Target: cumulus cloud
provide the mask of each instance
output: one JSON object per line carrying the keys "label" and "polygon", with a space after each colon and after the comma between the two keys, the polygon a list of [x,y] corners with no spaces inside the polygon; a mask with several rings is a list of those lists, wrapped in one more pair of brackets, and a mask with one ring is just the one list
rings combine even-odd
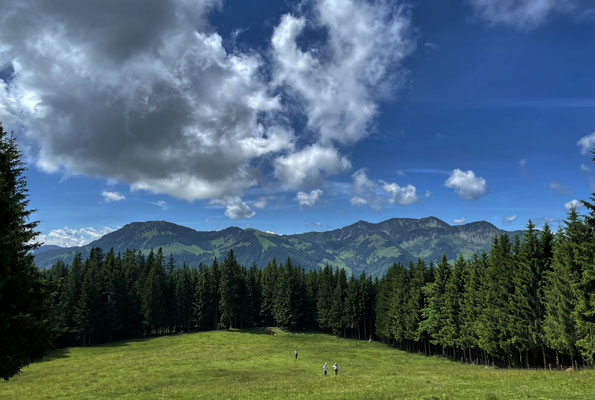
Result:
{"label": "cumulus cloud", "polygon": [[577,6],[577,0],[467,0],[472,7],[477,17],[482,19],[493,25],[507,25],[523,31],[531,30],[543,24],[551,17],[556,14],[573,12]]}
{"label": "cumulus cloud", "polygon": [[126,199],[126,197],[120,193],[118,192],[106,191],[102,191],[102,193],[101,193],[103,197],[105,202],[116,202],[121,201]]}
{"label": "cumulus cloud", "polygon": [[[384,1],[346,0],[322,0],[282,17],[263,56],[253,50],[232,48],[237,32],[232,35],[231,48],[223,46],[223,39],[207,21],[207,13],[222,2],[218,0],[195,0],[103,2],[24,0],[5,0],[0,18],[0,65],[9,65],[14,72],[8,80],[0,80],[0,116],[8,129],[21,131],[35,150],[36,163],[43,171],[97,176],[131,185],[131,189],[167,194],[190,201],[198,199],[226,202],[225,198],[238,198],[249,188],[262,182],[261,168],[270,169],[285,189],[302,190],[318,184],[327,176],[349,170],[350,162],[339,150],[366,137],[378,112],[378,102],[393,92],[401,82],[404,70],[399,64],[413,49],[407,9]],[[306,116],[307,128],[296,133],[290,123],[296,113]],[[324,32],[323,40],[302,45],[302,40],[310,30]]]}
{"label": "cumulus cloud", "polygon": [[574,209],[577,210],[582,207],[582,203],[578,200],[576,199],[574,199],[565,203],[564,207],[568,210]]}
{"label": "cumulus cloud", "polygon": [[320,184],[324,177],[332,174],[336,174],[348,170],[351,166],[350,162],[344,157],[339,154],[337,150],[331,147],[324,147],[314,144],[299,151],[288,155],[277,158],[274,163],[274,174],[282,183],[285,188],[290,189],[298,189],[304,187]]}
{"label": "cumulus cloud", "polygon": [[389,200],[389,204],[407,205],[419,201],[416,193],[416,188],[411,184],[402,187],[395,183],[384,183],[383,186],[384,191],[388,192],[391,196]]}
{"label": "cumulus cloud", "polygon": [[383,206],[384,200],[379,193],[379,183],[368,178],[367,174],[365,169],[361,169],[352,174],[353,182],[352,189],[353,195],[350,201],[351,206],[355,206],[356,207],[368,205],[376,210],[380,210]]}
{"label": "cumulus cloud", "polygon": [[102,2],[81,3],[74,0],[51,2],[40,0],[6,0],[3,9],[11,11],[0,14],[0,63],[9,62],[14,68],[14,77],[0,86],[0,108],[8,123],[24,125],[26,136],[38,145],[37,165],[46,171],[101,176],[130,184],[133,189],[170,194],[187,200],[216,198],[240,192],[256,182],[250,164],[253,159],[293,149],[294,132],[275,123],[275,112],[281,109],[279,98],[270,94],[269,84],[262,76],[263,59],[256,54],[225,50],[219,35],[208,26],[204,15],[218,2],[209,0],[160,2],[136,0],[116,3]]}
{"label": "cumulus cloud", "polygon": [[567,186],[555,181],[551,181],[548,185],[549,189],[561,195],[567,195],[572,193],[574,191],[569,187]]}
{"label": "cumulus cloud", "polygon": [[367,205],[368,203],[369,202],[365,199],[361,197],[357,196],[353,196],[350,200],[350,205],[355,207]]}
{"label": "cumulus cloud", "polygon": [[581,154],[588,154],[589,152],[595,148],[595,132],[592,133],[583,137],[577,142],[577,146],[579,146]]}
{"label": "cumulus cloud", "polygon": [[298,192],[296,196],[296,200],[298,200],[299,205],[302,206],[313,207],[320,199],[323,193],[323,191],[319,189],[314,189],[310,193],[302,192]]}
{"label": "cumulus cloud", "polygon": [[169,208],[168,203],[164,200],[158,200],[160,201],[152,202],[151,203],[151,204],[161,208],[162,210],[166,210]]}
{"label": "cumulus cloud", "polygon": [[510,216],[504,216],[503,218],[503,222],[504,224],[508,224],[514,222],[519,217],[516,215],[512,215]]}
{"label": "cumulus cloud", "polygon": [[[409,31],[409,19],[405,8],[391,5],[383,1],[371,3],[363,0],[321,0],[314,3],[312,15],[284,15],[274,31],[271,42],[274,61],[273,75],[275,84],[285,90],[286,94],[298,102],[298,110],[306,114],[308,127],[325,146],[332,142],[353,143],[368,135],[370,122],[378,114],[376,100],[391,92],[399,82],[399,76],[391,72],[414,48]],[[308,43],[304,46],[298,43],[307,28],[326,32],[326,40],[322,43]]]}
{"label": "cumulus cloud", "polygon": [[226,209],[224,215],[231,219],[252,218],[256,213],[244,202],[243,202],[239,196],[226,196],[222,199],[212,201],[212,203],[224,205]]}
{"label": "cumulus cloud", "polygon": [[45,245],[55,245],[63,247],[83,246],[117,229],[117,228],[105,227],[101,228],[86,227],[78,229],[65,227],[60,229],[55,229],[46,234],[41,234],[35,239]]}
{"label": "cumulus cloud", "polygon": [[444,184],[446,187],[453,188],[457,194],[459,194],[463,199],[470,200],[477,200],[488,192],[487,184],[485,179],[476,175],[473,171],[469,170],[465,172],[459,169],[454,169]]}
{"label": "cumulus cloud", "polygon": [[462,217],[461,218],[455,219],[454,218],[453,223],[458,224],[463,224],[467,221],[466,218]]}
{"label": "cumulus cloud", "polygon": [[379,180],[373,180],[368,177],[365,169],[360,169],[353,174],[353,180],[352,189],[353,195],[350,200],[351,206],[369,206],[376,210],[380,210],[385,204],[391,204],[406,205],[411,204],[419,200],[417,196],[415,186],[411,185],[401,186],[395,183],[390,183]]}

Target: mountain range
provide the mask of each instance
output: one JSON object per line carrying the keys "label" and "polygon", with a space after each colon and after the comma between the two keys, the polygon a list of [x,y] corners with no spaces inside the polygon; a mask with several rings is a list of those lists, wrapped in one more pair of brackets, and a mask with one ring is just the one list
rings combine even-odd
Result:
{"label": "mountain range", "polygon": [[232,248],[239,262],[247,266],[255,264],[261,267],[274,258],[283,263],[289,256],[293,263],[308,268],[317,268],[328,264],[344,269],[349,273],[359,274],[363,272],[373,276],[382,275],[394,261],[406,264],[420,257],[427,262],[437,260],[443,253],[452,260],[460,253],[469,258],[474,252],[488,251],[495,234],[522,235],[522,231],[509,232],[499,229],[489,222],[483,221],[452,226],[436,217],[418,219],[404,218],[394,218],[378,223],[359,221],[353,224],[336,230],[286,235],[279,235],[248,228],[231,227],[218,231],[201,231],[164,221],[133,222],[84,246],[65,248],[50,248],[44,246],[35,253],[35,262],[41,268],[47,268],[60,259],[69,263],[77,252],[86,257],[92,247],[99,247],[106,251],[112,250],[123,253],[127,249],[140,250],[144,255],[161,247],[166,257],[173,256],[178,264],[185,262],[192,265],[201,263],[210,264],[214,257],[221,258]]}

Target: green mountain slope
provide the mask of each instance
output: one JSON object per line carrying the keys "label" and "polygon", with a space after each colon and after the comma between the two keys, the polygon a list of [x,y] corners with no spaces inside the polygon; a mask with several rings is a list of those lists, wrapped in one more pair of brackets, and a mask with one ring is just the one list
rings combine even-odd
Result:
{"label": "green mountain slope", "polygon": [[172,254],[178,263],[186,262],[190,264],[211,263],[214,257],[222,258],[232,247],[240,263],[247,265],[264,265],[273,258],[283,262],[288,256],[296,263],[308,268],[317,268],[328,263],[356,274],[364,273],[379,276],[394,262],[407,263],[420,257],[427,261],[435,260],[445,253],[449,259],[454,259],[459,252],[468,257],[474,252],[488,251],[494,235],[498,233],[514,234],[519,232],[506,232],[485,221],[452,226],[434,217],[418,219],[395,218],[378,223],[359,222],[337,230],[289,235],[277,235],[256,230],[232,227],[219,231],[197,231],[186,227],[163,221],[133,222],[85,246],[47,250],[35,255],[37,265],[45,269],[60,258],[69,263],[77,252],[87,255],[92,247],[101,247],[105,252],[112,248],[117,252],[123,252],[127,249],[136,249],[148,254],[151,249],[162,248],[166,256]]}

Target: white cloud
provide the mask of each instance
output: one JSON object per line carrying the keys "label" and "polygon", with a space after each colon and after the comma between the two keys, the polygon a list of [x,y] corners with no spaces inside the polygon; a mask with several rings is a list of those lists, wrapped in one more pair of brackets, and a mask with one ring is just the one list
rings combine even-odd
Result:
{"label": "white cloud", "polygon": [[268,201],[266,197],[261,197],[254,201],[253,206],[258,209],[262,209],[266,208]]}
{"label": "white cloud", "polygon": [[584,172],[590,172],[591,170],[588,166],[583,163],[581,163],[580,166],[581,171]]}
{"label": "white cloud", "polygon": [[455,219],[454,218],[453,223],[458,224],[462,224],[466,222],[467,221],[466,218],[462,217],[461,218]]}
{"label": "white cloud", "polygon": [[277,158],[274,163],[274,174],[282,183],[285,188],[290,189],[298,189],[304,187],[320,184],[324,176],[335,174],[348,170],[351,166],[350,162],[342,156],[333,147],[325,147],[315,144],[307,147],[298,152]]}
{"label": "white cloud", "polygon": [[574,208],[576,210],[580,209],[583,205],[582,204],[579,200],[575,199],[572,200],[567,202],[566,202],[564,206],[567,210],[570,210]]}
{"label": "white cloud", "polygon": [[470,200],[475,200],[486,194],[489,191],[485,179],[476,175],[473,171],[469,170],[465,172],[459,169],[454,169],[444,184],[446,187],[453,188],[457,194],[459,194],[463,199]]}
{"label": "white cloud", "polygon": [[527,166],[527,160],[524,158],[522,158],[519,162],[519,167],[524,168]]}
{"label": "white cloud", "polygon": [[[409,20],[404,7],[395,6],[383,1],[372,3],[361,0],[321,0],[313,3],[313,15],[297,16],[285,14],[275,29],[271,40],[274,60],[274,79],[277,85],[286,88],[287,94],[301,102],[299,108],[306,114],[308,127],[317,134],[322,144],[327,145],[332,142],[353,143],[368,135],[370,121],[378,114],[375,99],[391,93],[401,77],[393,72],[399,64],[414,48],[409,31]],[[324,44],[310,43],[305,46],[298,44],[298,39],[306,27],[324,30],[328,35]]]}
{"label": "white cloud", "polygon": [[120,193],[118,192],[106,191],[102,191],[102,193],[101,193],[103,197],[105,202],[116,202],[121,201],[126,199],[126,197]]}
{"label": "white cloud", "polygon": [[296,198],[300,206],[313,207],[320,199],[323,193],[323,191],[319,189],[314,189],[309,194],[305,192],[297,192]]}
{"label": "white cloud", "polygon": [[86,227],[78,229],[65,227],[60,229],[55,229],[46,234],[41,234],[35,239],[45,245],[55,245],[63,247],[82,246],[100,238],[104,235],[116,230],[117,228],[105,227],[101,228]]}
{"label": "white cloud", "polygon": [[554,15],[560,13],[568,13],[574,11],[577,3],[575,0],[467,0],[473,8],[475,15],[493,25],[499,24],[511,26],[519,30],[526,31],[531,30],[543,24]]}
{"label": "white cloud", "polygon": [[385,191],[391,194],[391,198],[389,200],[389,204],[407,205],[418,201],[418,198],[416,194],[416,188],[410,184],[406,186],[400,186],[395,183],[384,183],[383,188]]}
{"label": "white cloud", "polygon": [[[284,189],[306,190],[318,185],[328,176],[348,171],[352,164],[339,150],[368,136],[378,111],[378,102],[393,95],[402,82],[405,70],[400,63],[415,48],[407,8],[382,0],[321,0],[308,7],[298,7],[299,13],[284,15],[272,34],[270,47],[260,51],[235,48],[233,44],[240,31],[233,32],[231,45],[223,46],[223,39],[207,21],[207,14],[223,2],[218,0],[172,0],[168,2],[133,0],[122,2],[92,2],[82,7],[79,1],[5,0],[2,7],[10,12],[0,13],[0,63],[12,65],[14,73],[9,82],[0,81],[0,116],[8,129],[22,130],[24,141],[39,152],[33,155],[39,168],[50,173],[93,175],[129,185],[131,189],[171,195],[184,200],[238,198],[249,188],[263,183],[262,170],[272,170]],[[301,43],[303,30],[325,31],[322,42]],[[305,115],[307,128],[296,133],[291,124],[294,114]]]}
{"label": "white cloud", "polygon": [[368,205],[375,210],[379,210],[383,207],[385,200],[380,194],[379,183],[368,178],[365,169],[360,169],[352,175],[353,179],[352,190],[353,196],[350,200],[351,206],[359,207],[360,206]]}
{"label": "white cloud", "polygon": [[594,132],[589,135],[587,135],[583,137],[577,142],[577,146],[579,146],[581,154],[587,154],[592,151],[595,147],[595,132]]}
{"label": "white cloud", "polygon": [[567,195],[572,193],[574,191],[569,187],[567,186],[555,181],[551,181],[548,185],[549,189],[554,191],[558,194],[563,195]]}
{"label": "white cloud", "polygon": [[205,0],[160,2],[135,0],[114,3],[94,2],[82,6],[75,0],[48,3],[42,0],[6,0],[2,7],[12,11],[0,14],[0,42],[2,46],[2,61],[8,60],[15,69],[14,80],[0,85],[0,109],[6,120],[6,128],[24,126],[26,138],[38,145],[37,166],[48,172],[96,175],[127,183],[134,189],[169,194],[186,200],[219,198],[225,195],[236,195],[256,183],[255,172],[249,164],[254,160],[292,149],[295,139],[292,131],[276,123],[276,113],[281,110],[280,98],[270,93],[269,83],[261,72],[264,62],[255,52],[227,51],[220,36],[209,27],[205,16],[218,1]]}
{"label": "white cloud", "polygon": [[[408,205],[418,201],[415,186],[411,185],[401,186],[395,183],[391,183],[378,180],[373,180],[368,177],[365,169],[360,169],[353,174],[353,182],[352,189],[353,195],[350,201],[351,206],[361,206],[368,205],[374,209],[379,210],[386,204]],[[386,198],[386,194],[390,194],[390,197]]]}
{"label": "white cloud", "polygon": [[428,198],[432,196],[432,192],[431,192],[428,190],[426,190],[424,196],[424,197]]}
{"label": "white cloud", "polygon": [[212,203],[220,204],[226,206],[225,214],[228,218],[233,219],[250,218],[254,216],[255,212],[244,202],[243,202],[239,196],[225,196],[223,199],[213,200]]}
{"label": "white cloud", "polygon": [[350,205],[355,207],[367,205],[368,203],[369,202],[365,199],[361,197],[357,196],[353,196],[350,200]]}
{"label": "white cloud", "polygon": [[167,210],[169,208],[168,203],[164,200],[158,200],[160,201],[152,202],[151,203],[151,204],[159,207],[163,210]]}
{"label": "white cloud", "polygon": [[510,216],[504,216],[503,219],[503,223],[507,224],[510,223],[514,222],[519,217],[516,215],[512,215]]}

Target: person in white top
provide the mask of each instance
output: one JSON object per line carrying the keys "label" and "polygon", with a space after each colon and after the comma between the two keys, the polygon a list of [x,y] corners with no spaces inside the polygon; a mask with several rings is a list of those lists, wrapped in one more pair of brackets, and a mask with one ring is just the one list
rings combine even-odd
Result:
{"label": "person in white top", "polygon": [[324,363],[323,368],[323,372],[325,377],[327,374],[327,363]]}
{"label": "person in white top", "polygon": [[337,374],[338,376],[338,366],[336,362],[333,366],[333,368],[336,376]]}

